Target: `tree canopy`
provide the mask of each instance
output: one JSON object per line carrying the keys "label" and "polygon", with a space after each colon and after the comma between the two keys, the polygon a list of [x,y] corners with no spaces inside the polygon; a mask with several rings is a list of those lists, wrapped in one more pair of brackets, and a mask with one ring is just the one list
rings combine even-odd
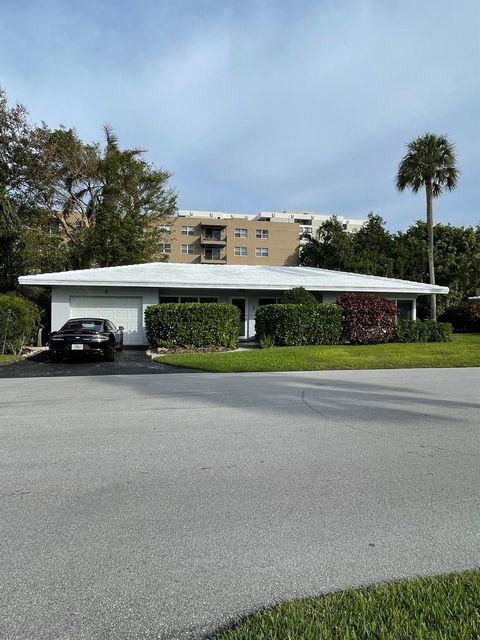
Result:
{"label": "tree canopy", "polygon": [[20,105],[9,106],[4,90],[0,90],[0,290],[8,291],[16,288],[18,274],[136,263],[165,259],[158,249],[164,235],[161,222],[176,211],[176,193],[169,185],[170,173],[147,162],[143,149],[122,149],[112,126],[104,126],[102,142],[84,142],[73,128],[61,127],[52,130],[44,123],[37,125],[30,123],[26,109]]}

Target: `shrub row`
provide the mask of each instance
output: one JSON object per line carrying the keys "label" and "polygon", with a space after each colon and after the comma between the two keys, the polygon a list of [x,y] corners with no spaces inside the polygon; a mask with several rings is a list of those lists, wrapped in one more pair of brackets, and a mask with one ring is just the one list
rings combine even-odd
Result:
{"label": "shrub row", "polygon": [[346,342],[354,344],[371,344],[391,342],[394,338],[397,321],[398,310],[394,302],[377,296],[371,295],[346,294],[336,300],[343,310],[343,338]]}
{"label": "shrub row", "polygon": [[418,342],[446,342],[451,341],[452,331],[452,325],[449,323],[441,323],[430,320],[398,320],[395,335],[395,342],[407,343]]}
{"label": "shrub row", "polygon": [[240,324],[240,313],[238,308],[232,304],[214,303],[207,304],[201,303],[167,303],[147,306],[145,313],[145,322],[147,339],[152,348],[165,347],[170,348],[174,346],[189,347],[218,347],[235,348],[238,340]]}
{"label": "shrub row", "polygon": [[461,332],[476,333],[480,332],[480,302],[467,302],[447,308],[446,311],[438,318],[442,322],[447,322],[451,323],[455,332]]}
{"label": "shrub row", "polygon": [[342,332],[341,320],[342,310],[338,305],[318,303],[314,305],[306,304],[283,304],[267,305],[257,309],[256,318],[256,333],[258,340],[268,337],[272,338],[275,344],[281,346],[293,346],[323,344],[335,344],[339,342]]}
{"label": "shrub row", "polygon": [[40,313],[38,307],[31,301],[15,294],[0,295],[0,353],[4,354],[8,353],[19,354],[24,345],[31,343],[35,340],[35,336],[40,320]]}

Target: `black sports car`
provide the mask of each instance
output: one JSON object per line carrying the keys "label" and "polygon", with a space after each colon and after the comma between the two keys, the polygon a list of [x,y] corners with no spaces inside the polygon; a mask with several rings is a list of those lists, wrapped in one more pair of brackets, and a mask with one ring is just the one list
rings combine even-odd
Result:
{"label": "black sports car", "polygon": [[51,361],[59,361],[66,356],[73,356],[79,354],[96,354],[101,355],[107,360],[111,361],[115,360],[115,352],[123,348],[123,327],[116,327],[110,320],[94,318],[78,318],[67,321],[59,331],[52,332],[49,337],[49,355]]}

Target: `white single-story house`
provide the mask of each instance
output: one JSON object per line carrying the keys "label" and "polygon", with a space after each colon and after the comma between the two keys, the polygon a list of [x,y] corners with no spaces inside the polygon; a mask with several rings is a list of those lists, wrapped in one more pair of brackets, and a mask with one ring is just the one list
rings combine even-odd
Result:
{"label": "white single-story house", "polygon": [[71,317],[99,317],[106,318],[125,328],[125,344],[136,345],[145,344],[144,313],[148,305],[167,302],[226,302],[239,306],[241,314],[241,338],[252,338],[255,334],[255,314],[258,307],[275,301],[285,291],[295,287],[303,287],[315,294],[321,302],[335,302],[340,295],[347,293],[362,293],[375,294],[396,301],[401,317],[416,319],[416,296],[432,294],[448,294],[448,288],[409,281],[313,268],[300,267],[185,264],[162,262],[31,275],[19,277],[20,285],[50,287],[52,294],[52,330],[57,330]]}

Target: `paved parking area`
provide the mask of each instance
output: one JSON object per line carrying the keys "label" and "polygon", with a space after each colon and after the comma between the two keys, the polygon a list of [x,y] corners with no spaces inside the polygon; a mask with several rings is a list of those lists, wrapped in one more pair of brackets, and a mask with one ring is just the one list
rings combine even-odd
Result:
{"label": "paved parking area", "polygon": [[128,349],[117,352],[115,362],[109,362],[97,357],[86,358],[82,356],[74,360],[64,361],[60,363],[51,363],[48,358],[48,353],[44,352],[15,364],[0,366],[0,378],[58,377],[65,376],[128,375],[150,374],[185,373],[186,370],[155,363],[146,354],[144,350]]}

